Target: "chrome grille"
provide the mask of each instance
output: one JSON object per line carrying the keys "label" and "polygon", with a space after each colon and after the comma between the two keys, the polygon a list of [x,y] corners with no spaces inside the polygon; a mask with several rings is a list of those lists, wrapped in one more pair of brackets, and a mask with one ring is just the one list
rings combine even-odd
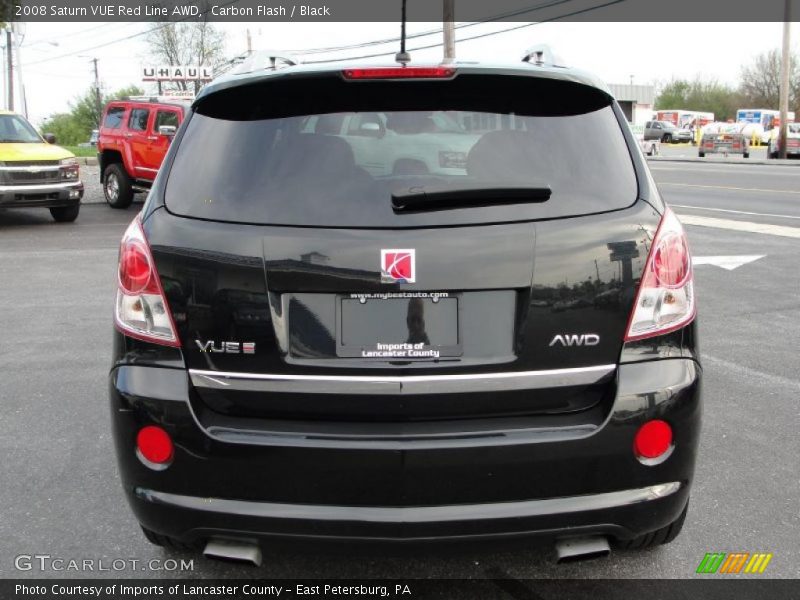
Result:
{"label": "chrome grille", "polygon": [[58,169],[59,161],[39,160],[41,161],[29,161],[7,162],[0,169],[0,180],[7,185],[31,185],[56,183],[60,181],[61,177],[60,170]]}

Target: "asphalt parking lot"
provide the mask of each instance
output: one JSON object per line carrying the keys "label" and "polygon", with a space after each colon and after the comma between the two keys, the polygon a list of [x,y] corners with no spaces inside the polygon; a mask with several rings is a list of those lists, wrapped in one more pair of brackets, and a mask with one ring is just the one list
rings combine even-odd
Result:
{"label": "asphalt parking lot", "polygon": [[[704,361],[704,428],[694,489],[685,531],[670,545],[645,552],[619,552],[594,561],[555,565],[551,548],[528,545],[463,547],[410,552],[308,548],[266,550],[261,569],[205,560],[198,555],[168,553],[146,542],[126,504],[119,485],[110,432],[106,388],[111,349],[111,318],[118,240],[140,207],[138,202],[127,210],[113,210],[103,204],[85,205],[75,224],[55,224],[46,210],[0,211],[0,303],[2,307],[0,448],[3,458],[0,468],[0,577],[126,577],[417,578],[692,578],[705,552],[773,552],[766,576],[777,578],[800,577],[800,480],[798,427],[800,387],[796,342],[800,339],[800,291],[796,263],[800,253],[800,167],[689,164],[664,162],[652,165],[663,194],[687,223],[693,255],[701,259],[696,269],[701,347]],[[21,554],[45,554],[66,559],[137,559],[140,565],[117,572],[18,571],[14,559]],[[142,570],[147,560],[171,558],[194,559],[192,571]],[[87,200],[101,201],[99,185],[90,183]],[[83,178],[97,178],[88,166]]]}

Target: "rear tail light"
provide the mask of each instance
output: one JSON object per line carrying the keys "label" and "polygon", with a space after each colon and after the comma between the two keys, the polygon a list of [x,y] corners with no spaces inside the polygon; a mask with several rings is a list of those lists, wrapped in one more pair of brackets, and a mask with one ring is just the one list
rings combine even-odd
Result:
{"label": "rear tail light", "polygon": [[148,244],[143,232],[138,215],[127,228],[121,243],[119,257],[118,286],[115,313],[115,324],[122,333],[141,340],[169,346],[180,346],[173,321]]}
{"label": "rear tail light", "polygon": [[414,78],[423,79],[450,78],[455,74],[456,70],[452,67],[447,67],[435,66],[433,67],[384,67],[347,69],[342,72],[345,79],[399,79]]}
{"label": "rear tail light", "polygon": [[641,279],[634,306],[631,313],[625,339],[626,343],[668,333],[685,326],[694,319],[696,310],[693,286],[693,275],[689,248],[683,228],[671,209],[667,208],[654,238]]}

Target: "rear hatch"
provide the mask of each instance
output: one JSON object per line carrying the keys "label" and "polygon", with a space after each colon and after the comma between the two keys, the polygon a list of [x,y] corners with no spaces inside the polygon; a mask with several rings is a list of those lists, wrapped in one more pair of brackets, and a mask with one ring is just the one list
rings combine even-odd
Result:
{"label": "rear hatch", "polygon": [[258,417],[284,421],[413,422],[573,413],[591,408],[614,392],[614,370],[657,214],[637,197],[637,177],[618,116],[607,93],[585,84],[551,78],[463,71],[436,80],[350,79],[337,72],[303,77],[288,74],[214,92],[198,101],[169,167],[164,203],[147,224],[152,251],[172,309],[197,398],[210,413],[236,418]]}

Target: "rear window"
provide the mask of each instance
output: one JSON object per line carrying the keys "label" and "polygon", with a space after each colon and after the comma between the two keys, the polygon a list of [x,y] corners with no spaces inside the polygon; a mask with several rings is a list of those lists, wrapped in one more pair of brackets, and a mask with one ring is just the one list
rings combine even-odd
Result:
{"label": "rear window", "polygon": [[[636,201],[637,185],[629,151],[607,96],[592,88],[566,82],[517,77],[460,77],[448,82],[345,82],[334,80],[254,87],[215,94],[199,105],[180,142],[167,182],[166,205],[171,212],[184,216],[215,220],[263,224],[348,227],[408,227],[491,223],[571,216],[624,208]],[[392,195],[422,189],[490,189],[504,186],[547,187],[553,192],[547,202],[490,205],[395,213],[392,208]]]}

